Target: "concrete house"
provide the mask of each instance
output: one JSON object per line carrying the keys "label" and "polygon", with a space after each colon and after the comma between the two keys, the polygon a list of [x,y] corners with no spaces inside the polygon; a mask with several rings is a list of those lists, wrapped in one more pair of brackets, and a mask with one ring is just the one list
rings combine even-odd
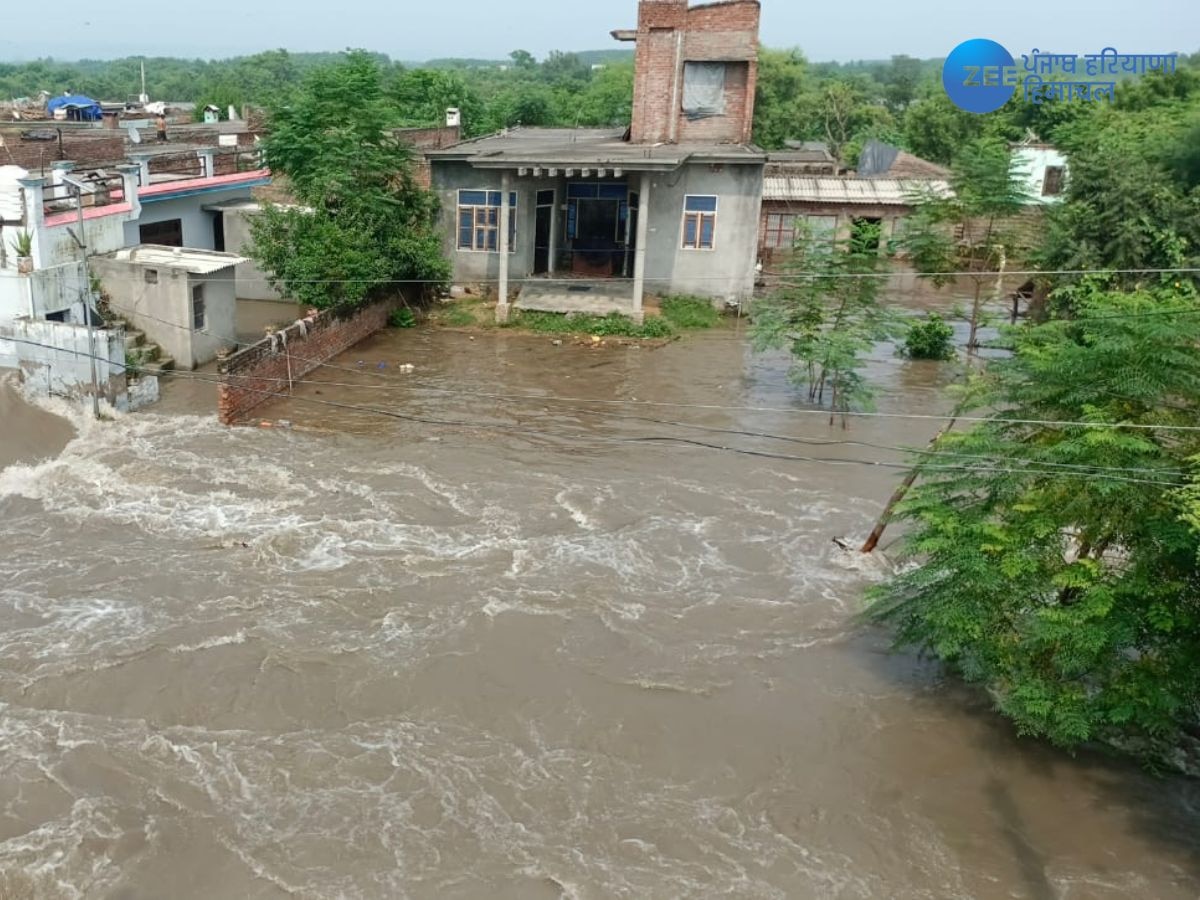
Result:
{"label": "concrete house", "polygon": [[91,269],[106,283],[116,285],[120,295],[122,317],[137,329],[151,335],[177,367],[190,370],[214,360],[222,349],[235,349],[237,298],[235,278],[236,267],[247,262],[243,257],[221,252],[173,247],[143,245],[94,258]]}
{"label": "concrete house", "polygon": [[[98,277],[115,314],[137,306],[145,334],[161,347],[173,347],[203,319],[209,332],[223,327],[224,294],[234,295],[235,266],[246,262],[242,257],[215,252],[224,232],[224,203],[250,199],[252,187],[268,183],[271,177],[258,149],[230,147],[179,147],[132,154],[104,163],[96,157],[130,149],[98,128],[76,146],[96,151],[86,165],[63,159],[50,163],[48,175],[34,175],[20,165],[0,170],[0,367],[19,369],[26,380],[55,393],[83,396],[92,393],[90,366],[79,366],[79,359],[99,358],[98,389],[113,406],[125,406],[127,336],[120,326],[101,327],[93,278]],[[189,268],[174,257],[158,267],[134,266],[130,258],[117,265],[119,253],[144,244],[164,245],[166,254],[193,244],[221,260],[206,276],[214,284],[189,293],[187,314],[179,313],[177,298],[147,290],[153,278]],[[179,347],[181,364],[190,368],[214,357],[216,350],[199,338]],[[28,234],[32,245],[27,259],[15,257],[14,238]],[[161,359],[161,370],[173,367],[174,359]]]}
{"label": "concrete house", "polygon": [[517,129],[427,152],[433,188],[441,197],[447,252],[457,284],[498,284],[498,318],[505,319],[511,307],[557,311],[621,312],[642,319],[645,293],[692,293],[721,302],[741,302],[753,292],[765,154],[751,144],[759,39],[760,4],[755,0],[731,0],[692,7],[684,0],[640,0],[637,29],[614,31],[616,40],[637,43],[632,122],[628,129]]}

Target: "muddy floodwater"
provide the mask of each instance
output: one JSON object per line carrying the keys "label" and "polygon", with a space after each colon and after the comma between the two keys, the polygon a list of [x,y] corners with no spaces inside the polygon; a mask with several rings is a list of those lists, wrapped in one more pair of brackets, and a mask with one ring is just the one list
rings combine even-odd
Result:
{"label": "muddy floodwater", "polygon": [[[160,409],[99,425],[28,409],[5,395],[0,502],[0,898],[60,898],[982,898],[1195,900],[1200,894],[1200,788],[1088,754],[1073,758],[1016,737],[979,695],[942,678],[934,666],[890,652],[887,633],[859,623],[864,591],[887,567],[843,553],[831,539],[866,534],[897,479],[895,446],[923,443],[937,422],[873,418],[844,431],[805,413],[780,356],[756,357],[735,326],[660,348],[555,346],[548,338],[393,331],[361,345],[259,416],[294,428],[227,430],[190,411],[212,402],[211,385],[176,382]],[[882,350],[872,368],[884,413],[943,413],[947,368],[901,361]]]}

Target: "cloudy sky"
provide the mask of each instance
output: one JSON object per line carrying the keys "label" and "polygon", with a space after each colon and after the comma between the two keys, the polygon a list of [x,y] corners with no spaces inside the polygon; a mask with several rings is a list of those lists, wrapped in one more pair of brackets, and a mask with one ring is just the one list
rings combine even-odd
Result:
{"label": "cloudy sky", "polygon": [[[615,47],[607,32],[636,23],[636,0],[428,0],[418,3],[408,0],[205,0],[199,3],[162,4],[125,13],[116,5],[97,5],[94,0],[55,0],[53,18],[64,26],[55,37],[41,9],[25,3],[6,12],[7,27],[0,31],[0,61],[18,61],[49,54],[61,59],[139,54],[219,57],[281,47],[297,51],[338,50],[357,46],[413,61],[449,56],[500,58],[519,47],[540,56],[553,49],[585,50]],[[1200,50],[1200,0],[1005,0],[988,4],[942,0],[856,0],[842,3],[817,0],[764,0],[763,42],[771,47],[799,47],[813,60],[877,59],[900,53],[921,57],[944,57],[958,43],[972,37],[993,38],[1017,55],[1036,47],[1045,51],[1091,53],[1112,45],[1122,53]]]}

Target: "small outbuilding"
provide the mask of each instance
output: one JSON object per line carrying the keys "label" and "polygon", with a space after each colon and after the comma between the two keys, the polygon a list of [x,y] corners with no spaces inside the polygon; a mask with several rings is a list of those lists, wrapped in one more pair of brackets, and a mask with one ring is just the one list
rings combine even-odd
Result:
{"label": "small outbuilding", "polygon": [[236,348],[236,267],[247,262],[245,258],[229,253],[151,245],[142,245],[93,258],[92,266],[110,300],[113,311],[158,344],[178,368],[191,370],[216,359],[219,350]]}

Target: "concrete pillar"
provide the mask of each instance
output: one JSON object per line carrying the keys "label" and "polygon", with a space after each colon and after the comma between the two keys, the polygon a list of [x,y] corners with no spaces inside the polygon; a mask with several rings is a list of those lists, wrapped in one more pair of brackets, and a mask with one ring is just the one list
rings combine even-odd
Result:
{"label": "concrete pillar", "polygon": [[19,183],[22,189],[25,212],[23,229],[29,232],[33,237],[33,264],[35,269],[42,267],[41,252],[41,239],[45,223],[45,193],[46,179],[41,177],[20,179]]}
{"label": "concrete pillar", "polygon": [[211,149],[202,149],[197,151],[197,155],[200,160],[203,167],[204,177],[210,179],[215,177],[215,152]]}
{"label": "concrete pillar", "polygon": [[20,179],[19,183],[23,189],[25,209],[25,228],[32,232],[44,225],[44,191],[46,184],[46,179],[42,177]]}
{"label": "concrete pillar", "polygon": [[644,312],[645,272],[649,229],[651,190],[651,173],[643,172],[640,181],[637,232],[637,245],[635,251],[633,300],[633,319],[640,325],[644,320]]}
{"label": "concrete pillar", "polygon": [[141,187],[147,187],[151,185],[150,162],[150,156],[146,154],[130,154],[131,161],[139,167],[140,183]]}
{"label": "concrete pillar", "polygon": [[511,188],[511,175],[506,169],[502,175],[498,246],[500,255],[499,266],[498,304],[496,311],[497,322],[502,324],[507,322],[510,313],[509,296],[509,233],[511,214],[509,203],[509,196]]}
{"label": "concrete pillar", "polygon": [[559,214],[560,199],[565,203],[565,196],[560,198],[556,186],[554,192],[554,201],[551,208],[550,234],[548,252],[548,275],[553,276],[556,270],[556,260],[558,248]]}
{"label": "concrete pillar", "polygon": [[[72,172],[77,167],[74,161],[56,161],[52,163],[51,184],[58,186],[64,185],[64,176]],[[56,192],[61,195],[62,192]]]}
{"label": "concrete pillar", "polygon": [[123,181],[124,202],[131,204],[131,218],[136,219],[140,217],[141,205],[138,193],[138,178],[142,171],[140,166],[136,164],[125,164],[117,166],[117,171],[121,174]]}

